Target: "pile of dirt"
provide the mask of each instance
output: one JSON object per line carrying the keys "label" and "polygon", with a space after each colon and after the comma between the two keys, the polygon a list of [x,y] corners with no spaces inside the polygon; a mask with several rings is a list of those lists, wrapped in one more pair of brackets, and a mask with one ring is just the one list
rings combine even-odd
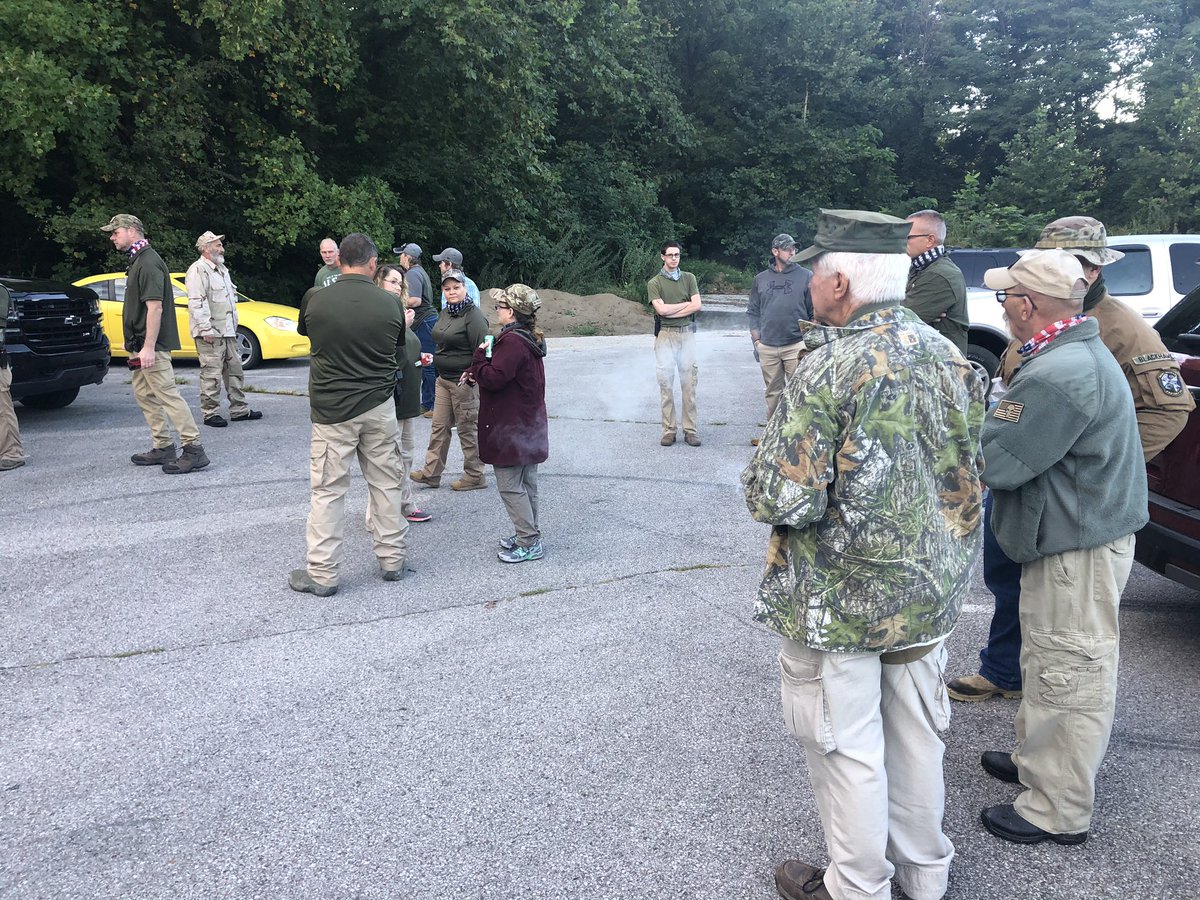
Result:
{"label": "pile of dirt", "polygon": [[[582,296],[558,290],[539,289],[538,293],[543,302],[537,316],[538,325],[548,337],[649,334],[653,333],[653,318],[643,305],[609,293]],[[495,324],[494,297],[496,289],[482,291],[481,302],[489,321]]]}

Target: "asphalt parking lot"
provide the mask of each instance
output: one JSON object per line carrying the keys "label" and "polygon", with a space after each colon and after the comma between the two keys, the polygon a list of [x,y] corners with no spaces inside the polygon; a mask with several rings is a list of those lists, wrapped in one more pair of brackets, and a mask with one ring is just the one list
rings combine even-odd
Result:
{"label": "asphalt parking lot", "polygon": [[[410,527],[409,577],[397,584],[380,581],[362,524],[367,494],[355,475],[340,593],[324,600],[288,590],[287,571],[303,563],[308,437],[305,361],[270,364],[246,375],[264,420],[202,431],[211,467],[179,478],[127,462],[150,441],[121,365],[64,411],[18,410],[30,465],[0,477],[0,897],[773,898],[772,867],[788,855],[823,863],[823,842],[800,750],[780,719],[775,638],[749,618],[767,533],[747,516],[738,481],[763,412],[761,380],[743,332],[702,332],[699,401],[702,447],[660,447],[651,337],[551,339],[547,367],[552,453],[539,476],[546,559],[509,567],[497,562],[494,545],[509,527],[496,491],[416,490],[434,520]],[[1090,840],[1081,847],[1007,845],[983,831],[978,810],[1016,795],[978,768],[979,751],[1009,747],[1015,701],[956,706],[946,741],[947,831],[958,849],[947,897],[960,900],[1194,898],[1200,894],[1200,595],[1136,567],[1123,599],[1120,701]],[[975,670],[992,602],[980,579],[950,644],[951,675]],[[197,368],[179,364],[185,398],[197,407]],[[430,422],[417,419],[417,457],[423,454]],[[462,472],[455,446],[447,474]]]}

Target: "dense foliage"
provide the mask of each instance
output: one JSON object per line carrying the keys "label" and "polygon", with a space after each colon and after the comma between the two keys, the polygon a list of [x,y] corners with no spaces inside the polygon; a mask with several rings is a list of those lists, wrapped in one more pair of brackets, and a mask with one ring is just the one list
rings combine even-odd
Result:
{"label": "dense foliage", "polygon": [[194,236],[207,228],[225,234],[238,280],[252,295],[293,303],[316,269],[319,238],[364,229],[385,249],[400,241],[459,246],[486,284],[513,278],[582,290],[642,280],[657,261],[652,247],[666,236],[680,236],[691,253],[745,267],[760,263],[769,236],[783,229],[807,239],[816,207],[869,207],[902,214],[933,204],[949,215],[956,245],[1017,244],[1028,241],[1050,216],[1096,214],[1114,230],[1200,230],[1200,4],[1194,0],[1063,0],[1053,10],[1034,0],[367,0],[352,4],[314,0],[8,0],[1,6],[0,209],[4,272],[72,278],[121,265],[97,229],[115,211],[137,212],[174,268],[191,262]]}

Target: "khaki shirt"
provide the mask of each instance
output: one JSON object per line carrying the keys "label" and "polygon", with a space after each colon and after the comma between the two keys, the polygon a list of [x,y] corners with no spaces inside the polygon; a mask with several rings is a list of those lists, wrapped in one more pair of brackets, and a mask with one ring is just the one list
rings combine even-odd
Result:
{"label": "khaki shirt", "polygon": [[[1140,438],[1145,460],[1150,460],[1164,449],[1182,431],[1195,404],[1181,374],[1179,364],[1166,348],[1157,332],[1136,312],[1108,293],[1085,314],[1098,320],[1101,340],[1117,360],[1133,394]],[[1023,361],[1018,352],[1019,342],[1015,341],[1006,350],[1001,362],[999,375],[1007,383]]]}
{"label": "khaki shirt", "polygon": [[215,264],[202,256],[191,265],[186,273],[185,284],[188,296],[190,331],[193,338],[202,338],[206,336],[235,337],[237,333],[237,300],[236,287],[232,282],[227,268]]}

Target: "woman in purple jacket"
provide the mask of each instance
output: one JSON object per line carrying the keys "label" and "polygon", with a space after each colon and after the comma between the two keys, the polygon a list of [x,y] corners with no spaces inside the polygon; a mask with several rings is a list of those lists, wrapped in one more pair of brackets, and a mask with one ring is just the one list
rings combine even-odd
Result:
{"label": "woman in purple jacket", "polygon": [[501,330],[493,343],[489,337],[474,353],[471,367],[462,378],[479,386],[478,442],[480,460],[493,466],[496,483],[516,533],[499,541],[498,559],[509,564],[544,558],[538,519],[537,466],[548,458],[548,431],[543,360],[546,350],[542,332],[536,326],[536,312],[542,302],[534,290],[523,284],[515,284],[496,294],[496,311]]}

